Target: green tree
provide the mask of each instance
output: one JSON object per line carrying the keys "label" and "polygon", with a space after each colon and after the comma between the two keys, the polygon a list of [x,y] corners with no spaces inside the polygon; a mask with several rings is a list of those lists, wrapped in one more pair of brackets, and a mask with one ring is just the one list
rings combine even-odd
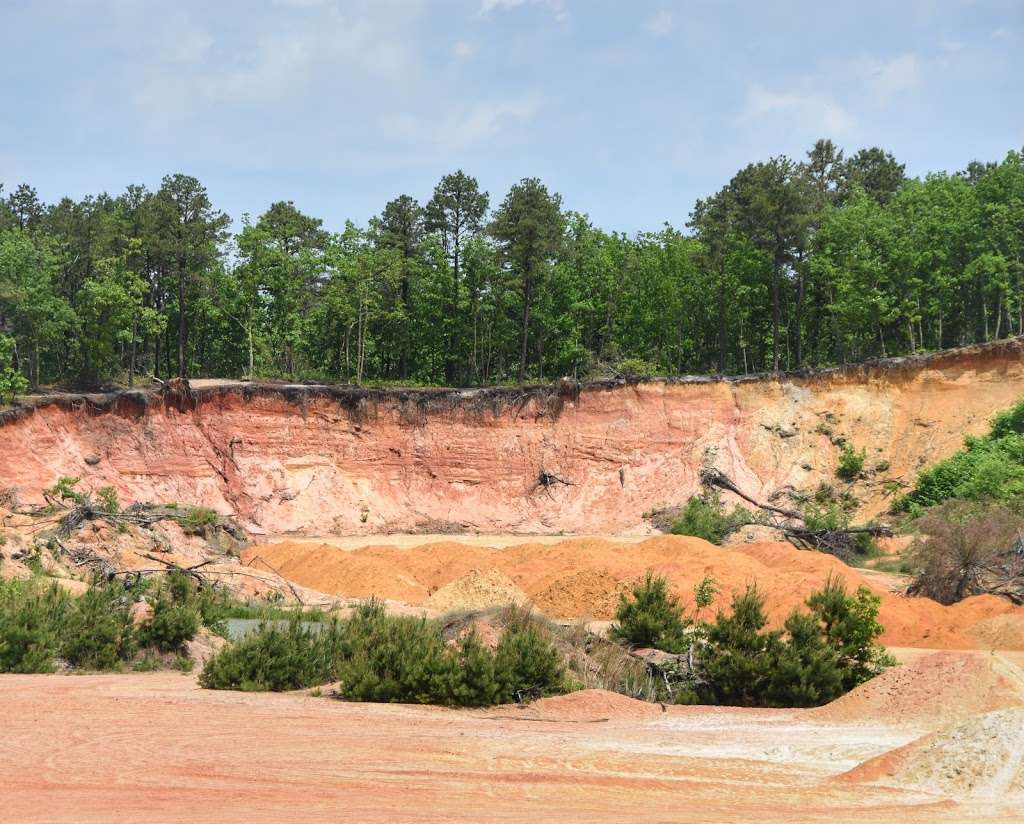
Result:
{"label": "green tree", "polygon": [[214,209],[205,187],[195,178],[181,173],[164,177],[157,198],[159,242],[173,264],[177,290],[177,362],[179,378],[187,378],[188,370],[186,355],[189,329],[188,304],[189,294],[194,284],[207,275],[221,254],[220,246],[226,239],[226,229],[230,222],[228,215]]}
{"label": "green tree", "polygon": [[462,285],[462,254],[465,242],[482,231],[486,214],[489,207],[489,194],[481,190],[476,179],[459,170],[443,177],[435,188],[432,196],[425,208],[423,216],[426,231],[435,233],[439,236],[444,254],[451,266],[451,293],[446,309],[448,321],[445,361],[445,382],[450,385],[455,382],[458,363],[457,359],[460,329],[457,321]]}
{"label": "green tree", "polygon": [[562,247],[564,219],[561,209],[561,196],[550,194],[545,186],[536,178],[526,178],[513,186],[494,216],[489,231],[499,245],[502,263],[519,276],[521,285],[520,353],[518,379],[522,384],[526,380],[531,310],[536,299],[539,285]]}

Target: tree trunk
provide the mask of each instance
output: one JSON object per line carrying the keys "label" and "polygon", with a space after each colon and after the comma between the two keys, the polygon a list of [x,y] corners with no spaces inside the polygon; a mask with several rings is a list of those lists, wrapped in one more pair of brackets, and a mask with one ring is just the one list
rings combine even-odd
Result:
{"label": "tree trunk", "polygon": [[779,265],[776,261],[773,266],[771,289],[772,295],[772,314],[773,336],[773,371],[778,371],[780,366],[780,296],[779,273]]}
{"label": "tree trunk", "polygon": [[183,263],[179,261],[178,292],[178,311],[179,315],[178,334],[178,359],[179,377],[183,380],[187,378],[185,360],[185,347],[187,331],[187,327],[185,307],[185,280],[186,276]]}
{"label": "tree trunk", "polygon": [[724,278],[720,281],[718,293],[718,373],[723,376],[726,372],[727,350],[726,298]]}
{"label": "tree trunk", "polygon": [[519,384],[525,383],[528,352],[528,331],[532,285],[532,279],[527,273],[524,277],[524,284],[521,335],[519,375]]}

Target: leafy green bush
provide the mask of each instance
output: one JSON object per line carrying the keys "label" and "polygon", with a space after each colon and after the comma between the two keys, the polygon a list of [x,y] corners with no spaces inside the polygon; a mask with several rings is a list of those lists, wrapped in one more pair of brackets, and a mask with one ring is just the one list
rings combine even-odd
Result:
{"label": "leafy green bush", "polygon": [[681,652],[686,645],[686,631],[688,624],[677,598],[668,594],[666,578],[648,572],[643,581],[634,587],[630,597],[621,594],[616,614],[616,623],[609,629],[609,637],[636,647],[651,647],[670,652]]}
{"label": "leafy green bush", "polygon": [[750,511],[740,506],[734,507],[731,512],[726,513],[717,490],[712,490],[690,498],[679,517],[673,524],[671,530],[671,534],[699,537],[712,543],[720,545],[729,534],[744,525],[756,522],[756,519]]}
{"label": "leafy green bush", "polygon": [[15,344],[14,339],[6,335],[0,335],[0,402],[6,401],[13,404],[17,395],[25,392],[29,387],[29,382],[21,372],[11,367],[12,357],[15,350]]}
{"label": "leafy green bush", "polygon": [[855,450],[850,444],[844,444],[841,449],[836,472],[837,476],[844,480],[851,481],[859,477],[863,470],[866,459],[866,449]]}
{"label": "leafy green bush", "polygon": [[919,515],[928,508],[947,500],[957,498],[971,501],[1013,503],[1024,500],[1024,400],[1011,408],[993,417],[989,434],[982,437],[966,437],[964,449],[920,473],[914,489],[894,502],[893,510]]}
{"label": "leafy green bush", "polygon": [[639,358],[628,358],[617,361],[615,371],[628,380],[633,380],[641,378],[647,378],[655,376],[658,371],[658,365]]}

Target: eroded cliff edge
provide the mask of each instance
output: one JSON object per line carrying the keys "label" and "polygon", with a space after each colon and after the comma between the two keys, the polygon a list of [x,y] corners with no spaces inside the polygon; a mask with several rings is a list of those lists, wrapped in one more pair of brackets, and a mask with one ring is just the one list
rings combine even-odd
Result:
{"label": "eroded cliff edge", "polygon": [[[964,434],[984,432],[990,415],[1024,397],[1024,342],[1018,339],[930,355],[825,371],[726,380],[685,378],[662,381],[469,390],[372,390],[343,387],[224,384],[199,388],[186,397],[139,391],[100,395],[61,395],[0,415],[0,489],[17,488],[21,501],[34,501],[59,475],[81,476],[85,487],[115,486],[123,501],[178,501],[208,505],[269,533],[347,534],[410,530],[441,521],[478,531],[517,532],[615,533],[640,529],[645,511],[682,502],[698,488],[700,466],[711,462],[753,493],[766,498],[787,487],[808,489],[833,478],[841,442],[868,449],[869,477],[856,488],[866,516],[885,508],[895,481],[911,482],[919,468],[960,448]],[[561,480],[540,484],[542,472]]]}

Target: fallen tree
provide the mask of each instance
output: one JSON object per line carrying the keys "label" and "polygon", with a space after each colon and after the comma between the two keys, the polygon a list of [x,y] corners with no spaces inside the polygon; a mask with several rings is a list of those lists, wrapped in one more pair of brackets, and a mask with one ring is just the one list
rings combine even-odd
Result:
{"label": "fallen tree", "polygon": [[808,525],[808,516],[803,512],[777,506],[759,501],[739,488],[726,474],[713,467],[707,467],[700,473],[701,484],[707,488],[728,491],[766,514],[764,520],[749,521],[770,526],[779,530],[789,542],[800,549],[812,549],[832,554],[847,562],[859,555],[858,536],[890,537],[894,534],[890,528],[879,525],[872,525],[841,527],[816,527]]}

